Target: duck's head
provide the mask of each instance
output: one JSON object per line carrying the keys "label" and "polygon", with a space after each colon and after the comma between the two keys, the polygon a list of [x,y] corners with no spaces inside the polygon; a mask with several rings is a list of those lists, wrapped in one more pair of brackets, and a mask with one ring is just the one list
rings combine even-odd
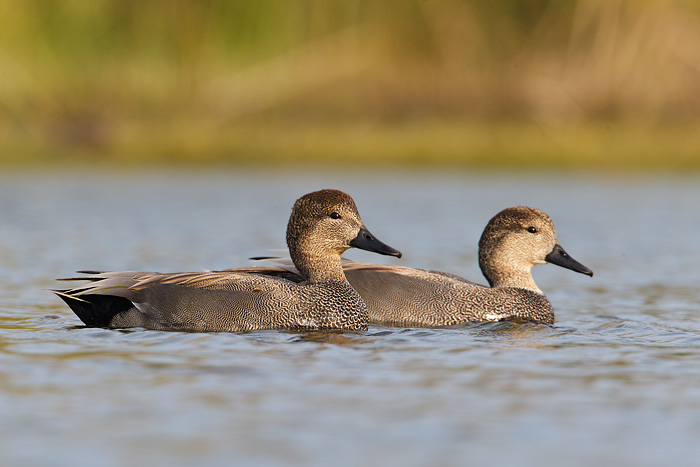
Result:
{"label": "duck's head", "polygon": [[532,279],[530,272],[534,265],[550,263],[590,276],[594,275],[591,270],[568,255],[558,243],[553,223],[550,217],[542,211],[534,208],[518,206],[505,209],[491,219],[483,232],[479,244],[479,263],[483,273],[492,286],[508,286],[525,287],[539,290]]}
{"label": "duck's head", "polygon": [[354,201],[349,195],[339,190],[325,189],[304,195],[296,201],[287,227],[287,242],[292,258],[300,272],[308,278],[314,275],[309,269],[309,258],[316,262],[334,259],[339,260],[340,255],[348,249],[354,247],[386,255],[401,257],[401,252],[383,243],[368,231],[361,219]]}

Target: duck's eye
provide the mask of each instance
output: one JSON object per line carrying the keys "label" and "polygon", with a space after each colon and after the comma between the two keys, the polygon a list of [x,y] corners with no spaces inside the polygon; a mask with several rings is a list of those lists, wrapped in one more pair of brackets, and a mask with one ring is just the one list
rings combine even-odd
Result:
{"label": "duck's eye", "polygon": [[531,226],[527,228],[527,231],[531,233],[537,233],[537,228],[533,227],[535,226]]}
{"label": "duck's eye", "polygon": [[336,212],[332,212],[330,215],[331,218],[334,219],[340,219],[341,217],[341,215],[340,214]]}

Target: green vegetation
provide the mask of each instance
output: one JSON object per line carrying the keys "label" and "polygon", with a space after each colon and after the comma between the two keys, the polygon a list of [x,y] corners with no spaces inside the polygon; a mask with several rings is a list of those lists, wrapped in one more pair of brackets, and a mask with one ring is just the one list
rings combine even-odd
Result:
{"label": "green vegetation", "polygon": [[0,164],[10,165],[98,163],[111,164],[175,163],[260,164],[275,163],[411,165],[660,168],[700,168],[700,2],[689,0],[507,0],[492,2],[473,0],[297,1],[74,0],[6,0],[0,3]]}

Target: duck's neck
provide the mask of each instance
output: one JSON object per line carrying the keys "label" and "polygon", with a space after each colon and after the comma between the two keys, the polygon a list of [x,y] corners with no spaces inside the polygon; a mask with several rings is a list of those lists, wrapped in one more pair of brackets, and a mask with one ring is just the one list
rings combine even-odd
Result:
{"label": "duck's neck", "polygon": [[536,284],[531,273],[532,265],[527,265],[507,264],[506,268],[503,263],[496,261],[496,265],[489,261],[480,262],[481,270],[491,286],[495,288],[502,287],[515,287],[528,289],[538,293],[542,293]]}
{"label": "duck's neck", "polygon": [[290,249],[290,254],[295,266],[305,280],[311,283],[326,281],[346,281],[342,266],[340,254],[322,254],[308,251],[303,253]]}
{"label": "duck's neck", "polygon": [[542,293],[536,284],[530,272],[527,273],[507,274],[502,273],[486,277],[492,287],[496,288],[501,287],[515,287],[528,289],[538,293]]}

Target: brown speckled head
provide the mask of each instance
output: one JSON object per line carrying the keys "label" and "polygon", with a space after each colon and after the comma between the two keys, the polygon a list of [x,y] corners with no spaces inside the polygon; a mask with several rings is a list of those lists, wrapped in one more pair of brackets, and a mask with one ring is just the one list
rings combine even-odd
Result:
{"label": "brown speckled head", "polygon": [[[523,243],[527,243],[529,247],[533,248],[535,244],[551,243],[552,247],[556,242],[556,236],[554,226],[550,217],[540,209],[522,206],[506,208],[494,216],[486,226],[479,243],[480,250],[485,249],[492,249],[508,238],[516,238],[520,235]],[[538,241],[536,242],[533,233],[537,234]],[[529,236],[523,233],[532,233]],[[529,232],[533,229],[537,232]],[[548,252],[552,250],[550,246]]]}
{"label": "brown speckled head", "polygon": [[[479,243],[479,264],[484,275],[492,286],[524,287],[539,291],[532,278],[530,271],[534,265],[549,262],[586,274],[593,274],[588,269],[568,256],[558,244],[553,223],[550,217],[540,210],[530,207],[518,206],[505,209],[491,219],[485,229]],[[557,259],[552,260],[554,252],[558,255]],[[560,257],[563,251],[564,262]]]}
{"label": "brown speckled head", "polygon": [[351,197],[342,191],[331,189],[325,189],[304,195],[296,201],[287,227],[287,242],[292,260],[297,268],[304,277],[312,281],[327,280],[345,280],[340,263],[340,255],[352,246],[384,254],[400,256],[399,252],[384,244],[371,235],[364,226],[354,201]]}
{"label": "brown speckled head", "polygon": [[354,201],[351,196],[341,191],[332,189],[324,189],[307,194],[301,197],[295,202],[288,226],[288,229],[292,227],[300,227],[309,225],[321,218],[329,216],[334,212],[349,214],[359,221],[360,217]]}

